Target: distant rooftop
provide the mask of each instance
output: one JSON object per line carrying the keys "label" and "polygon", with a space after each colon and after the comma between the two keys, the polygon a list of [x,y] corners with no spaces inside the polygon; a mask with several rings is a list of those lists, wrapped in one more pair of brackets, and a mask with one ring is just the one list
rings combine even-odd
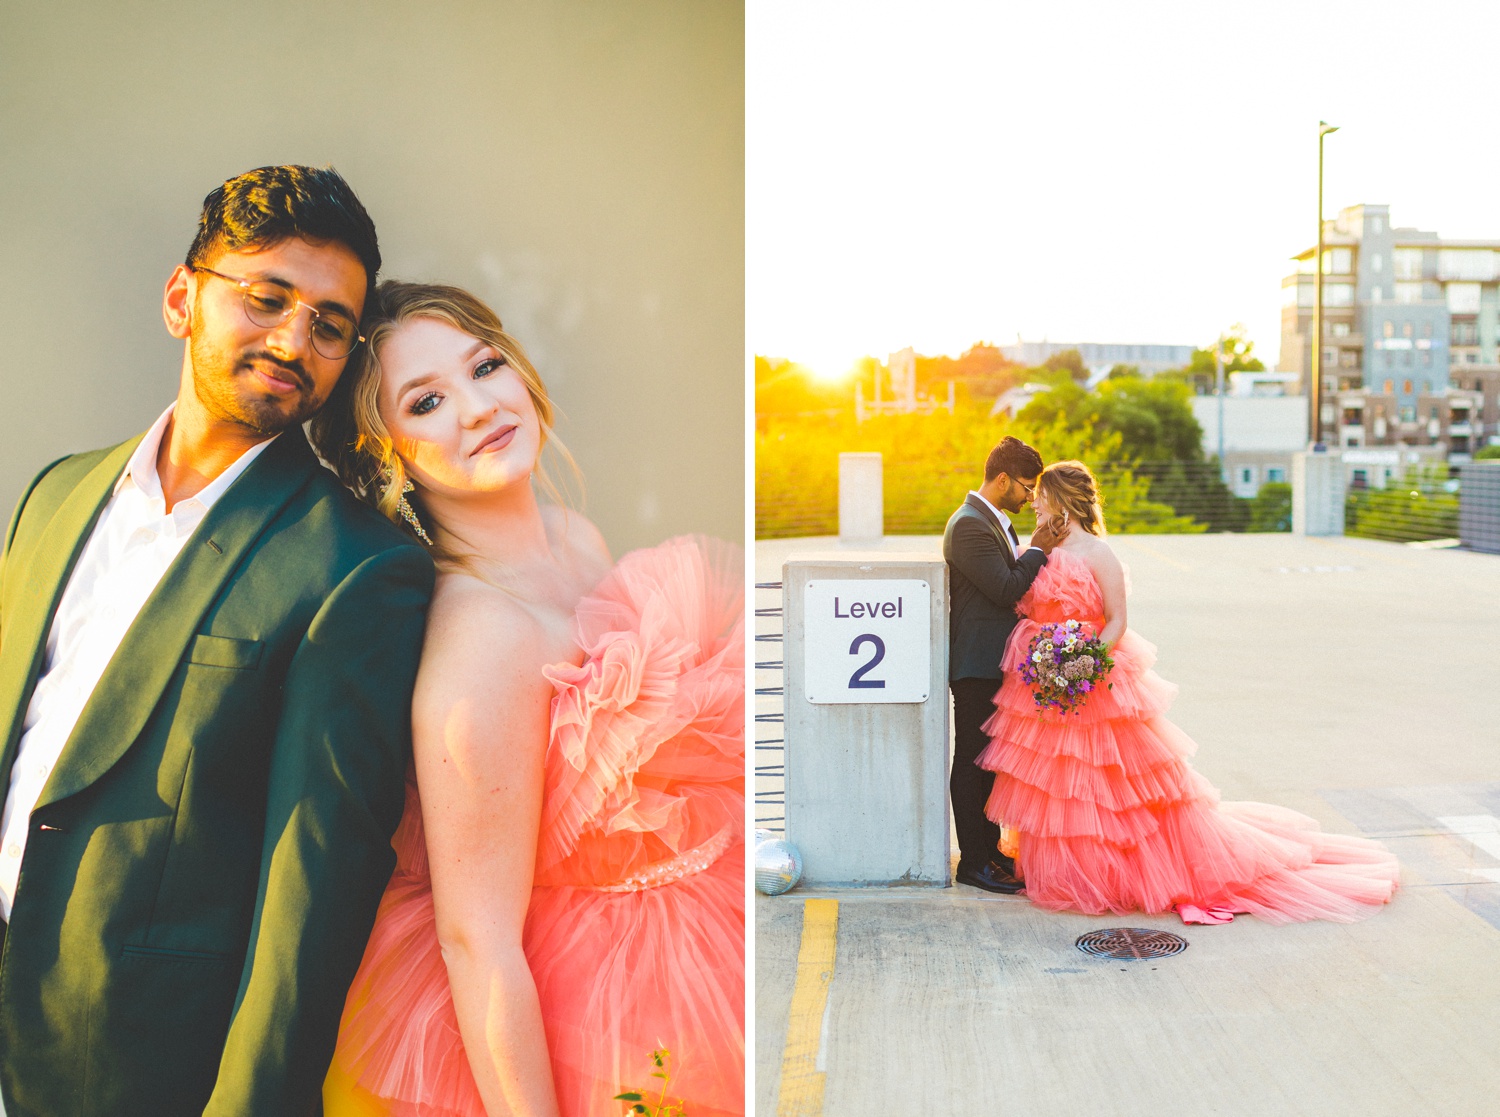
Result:
{"label": "distant rooftop", "polygon": [[1189,345],[1032,341],[1019,340],[1014,344],[1000,347],[1003,354],[1010,360],[1031,367],[1042,365],[1052,356],[1070,349],[1077,349],[1085,366],[1096,372],[1105,371],[1117,364],[1135,365],[1143,373],[1153,373],[1183,367],[1190,363],[1195,346]]}

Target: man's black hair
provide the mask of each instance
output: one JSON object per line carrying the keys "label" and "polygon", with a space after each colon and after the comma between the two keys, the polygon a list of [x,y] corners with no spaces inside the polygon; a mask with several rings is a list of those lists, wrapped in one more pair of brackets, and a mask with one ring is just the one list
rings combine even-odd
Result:
{"label": "man's black hair", "polygon": [[1007,436],[992,449],[986,460],[984,476],[987,483],[1003,472],[1013,479],[1029,479],[1037,477],[1043,470],[1042,458],[1035,449],[1013,436]]}
{"label": "man's black hair", "polygon": [[296,236],[315,241],[335,241],[349,248],[366,268],[367,292],[373,292],[381,260],[374,223],[346,181],[334,169],[292,165],[262,167],[233,177],[205,197],[198,230],[185,259],[188,266],[206,265],[213,251],[267,247]]}

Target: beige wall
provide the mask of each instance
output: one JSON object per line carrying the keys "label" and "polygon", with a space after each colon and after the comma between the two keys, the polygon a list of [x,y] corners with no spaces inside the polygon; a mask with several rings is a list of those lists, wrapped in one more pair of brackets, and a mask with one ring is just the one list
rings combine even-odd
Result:
{"label": "beige wall", "polygon": [[31,474],[60,454],[112,443],[144,429],[174,395],[181,350],[160,321],[161,286],[190,243],[203,195],[228,176],[267,163],[332,164],[346,176],[376,219],[388,277],[440,280],[469,287],[491,302],[534,359],[565,414],[560,429],[586,474],[589,511],[617,551],[694,529],[740,540],[743,530],[743,13],[730,0],[344,0],[265,0],[261,3],[48,0],[0,5],[0,407],[0,501],[8,512]]}

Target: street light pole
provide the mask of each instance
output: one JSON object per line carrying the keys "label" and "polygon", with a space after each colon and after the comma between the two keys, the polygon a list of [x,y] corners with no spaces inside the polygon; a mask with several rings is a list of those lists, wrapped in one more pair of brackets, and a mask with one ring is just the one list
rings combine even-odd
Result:
{"label": "street light pole", "polygon": [[1229,480],[1228,472],[1225,466],[1224,401],[1224,372],[1222,356],[1224,335],[1220,334],[1217,340],[1214,354],[1217,403],[1217,449],[1222,480],[1227,484]]}
{"label": "street light pole", "polygon": [[1312,336],[1310,402],[1310,430],[1314,449],[1322,449],[1322,374],[1321,370],[1323,341],[1322,333],[1323,299],[1324,220],[1323,215],[1324,136],[1339,129],[1320,120],[1318,142],[1318,159],[1317,244],[1314,262],[1314,277],[1315,297]]}

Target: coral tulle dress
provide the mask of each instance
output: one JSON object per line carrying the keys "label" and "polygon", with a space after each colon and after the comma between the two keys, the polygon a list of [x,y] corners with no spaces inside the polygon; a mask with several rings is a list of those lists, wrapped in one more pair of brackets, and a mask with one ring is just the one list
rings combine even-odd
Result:
{"label": "coral tulle dress", "polygon": [[[693,1117],[744,1113],[744,694],[742,554],[711,539],[683,538],[627,555],[577,609],[574,632],[585,662],[544,668],[555,689],[534,886],[523,943],[536,983],[561,1112],[567,1117],[621,1113],[624,1104],[610,1099],[627,1089],[657,1086],[651,1052],[670,1050],[670,1097],[681,1097]],[[328,1114],[391,1114],[403,1117],[484,1117],[464,1051],[437,939],[416,787],[408,782],[406,812],[393,842],[399,858],[345,1009],[324,1101]]]}
{"label": "coral tulle dress", "polygon": [[1177,690],[1152,671],[1156,649],[1128,628],[1112,651],[1111,688],[1095,688],[1075,714],[1041,713],[1016,670],[1041,624],[1076,618],[1103,630],[1103,595],[1082,557],[1056,548],[1016,611],[1023,615],[1006,648],[996,714],[984,726],[993,740],[977,762],[997,774],[986,812],[991,819],[1019,832],[1019,867],[1029,899],[1044,908],[1093,914],[1178,911],[1189,922],[1222,922],[1241,912],[1275,923],[1317,919],[1352,921],[1370,914],[1391,898],[1398,881],[1398,863],[1384,848],[1369,839],[1321,832],[1315,820],[1287,808],[1252,802],[1220,803],[1218,792],[1186,762],[1196,745],[1163,716]]}

